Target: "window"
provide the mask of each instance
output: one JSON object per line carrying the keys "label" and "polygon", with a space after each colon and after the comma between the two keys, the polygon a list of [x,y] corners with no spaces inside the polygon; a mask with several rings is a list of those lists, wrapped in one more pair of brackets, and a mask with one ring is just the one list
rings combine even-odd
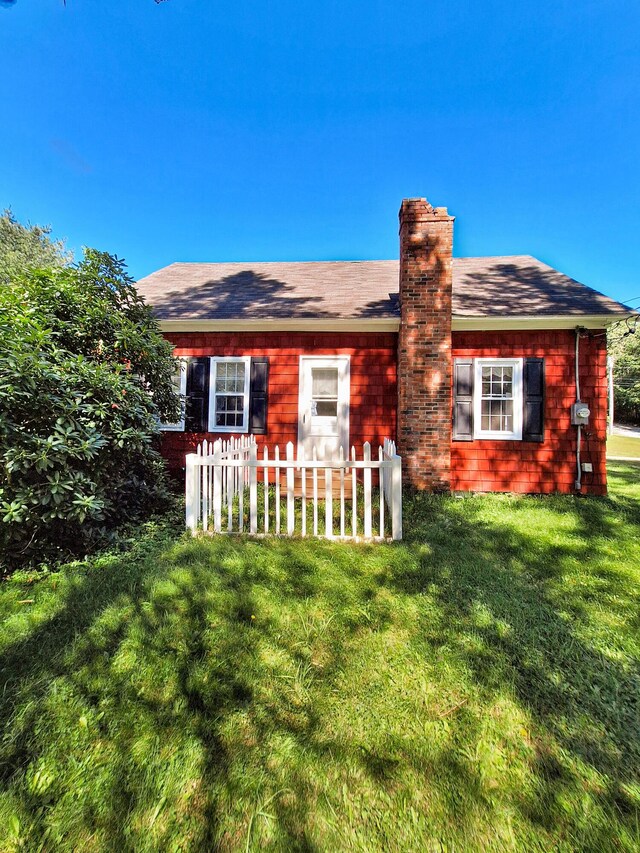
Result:
{"label": "window", "polygon": [[238,433],[247,432],[248,428],[250,357],[231,357],[227,358],[210,358],[210,391],[208,428],[209,432],[229,432]]}
{"label": "window", "polygon": [[328,417],[337,418],[338,406],[338,368],[322,368],[311,367],[312,381],[312,392],[311,413],[312,417]]}
{"label": "window", "polygon": [[174,423],[170,423],[160,422],[160,429],[166,431],[183,431],[185,428],[185,401],[187,377],[187,362],[182,358],[177,364],[176,369],[172,378],[172,382],[175,392],[181,397],[181,415],[178,421]]}
{"label": "window", "polygon": [[474,408],[474,438],[508,439],[517,440],[522,439],[522,417],[523,407],[522,380],[523,364],[522,359],[489,359],[481,358],[475,360],[474,392],[473,396]]}

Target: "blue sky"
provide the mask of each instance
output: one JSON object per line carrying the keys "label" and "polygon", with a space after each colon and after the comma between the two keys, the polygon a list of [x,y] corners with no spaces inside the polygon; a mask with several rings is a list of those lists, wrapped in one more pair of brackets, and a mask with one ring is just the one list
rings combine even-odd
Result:
{"label": "blue sky", "polygon": [[298,3],[215,0],[126,0],[67,0],[16,0],[11,6],[0,0],[0,51],[4,76],[0,94],[0,206],[11,206],[19,219],[48,223],[76,250],[87,244],[124,256],[136,278],[173,261],[217,261],[371,259],[397,257],[397,213],[402,197],[422,195],[456,215],[455,255],[531,254],[620,299],[640,297],[640,5],[636,2],[457,0]]}

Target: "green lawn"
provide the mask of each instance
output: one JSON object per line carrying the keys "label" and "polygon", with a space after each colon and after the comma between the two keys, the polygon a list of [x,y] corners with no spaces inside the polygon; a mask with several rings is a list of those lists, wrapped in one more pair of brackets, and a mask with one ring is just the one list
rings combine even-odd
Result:
{"label": "green lawn", "polygon": [[607,439],[607,455],[610,456],[636,458],[640,459],[640,437],[615,435],[610,435]]}
{"label": "green lawn", "polygon": [[309,541],[182,538],[168,523],[139,531],[124,550],[50,574],[18,575],[0,584],[0,850],[66,851],[277,850],[283,851],[638,850],[640,846],[640,466],[615,464],[610,499],[505,497],[420,497],[406,505],[406,540],[398,545],[352,546]]}

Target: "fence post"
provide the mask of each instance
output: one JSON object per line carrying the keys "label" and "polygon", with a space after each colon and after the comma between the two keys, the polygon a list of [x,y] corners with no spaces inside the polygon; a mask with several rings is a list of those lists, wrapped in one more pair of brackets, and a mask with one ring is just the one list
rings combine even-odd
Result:
{"label": "fence post", "polygon": [[[372,517],[371,494],[371,485],[372,479],[370,466],[364,467],[364,536],[369,540],[372,536]],[[365,442],[363,446],[363,457],[365,462],[371,462],[371,446],[369,442]]]}
{"label": "fence post", "polygon": [[332,469],[331,464],[333,460],[326,460],[326,450],[324,456],[324,461],[326,465],[325,469],[325,536],[330,539],[333,538],[333,518],[332,495],[333,488],[332,481]]}
{"label": "fence post", "polygon": [[263,466],[264,470],[264,531],[266,535],[269,531],[269,483],[268,452],[267,446],[265,443],[263,454],[264,462]]}
{"label": "fence post", "polygon": [[[354,465],[351,470],[352,480],[352,535],[355,540],[357,537],[357,471]],[[351,458],[354,463],[356,460],[356,455],[355,446],[351,446]]]}
{"label": "fence post", "polygon": [[280,479],[282,470],[277,463],[279,462],[280,456],[279,445],[276,444],[274,458],[276,463],[274,467],[275,475],[275,531],[276,535],[280,535]]}
{"label": "fence post", "polygon": [[340,536],[344,538],[345,536],[345,479],[344,456],[344,450],[342,446],[340,446],[339,451],[340,473]]}
{"label": "fence post", "polygon": [[[301,534],[304,538],[306,535],[306,476],[307,470],[303,465],[301,468]],[[305,454],[304,447],[302,444],[299,449],[298,461],[305,462]]]}
{"label": "fence post", "polygon": [[[294,482],[295,472],[293,467],[287,467],[286,471],[287,493],[287,533],[290,537],[294,533],[295,519],[294,496]],[[286,446],[286,458],[290,463],[294,458],[294,450],[292,442],[288,442]]]}
{"label": "fence post", "polygon": [[249,448],[249,467],[250,497],[250,534],[257,534],[257,446],[253,443]]}
{"label": "fence post", "polygon": [[402,524],[402,477],[401,468],[402,460],[399,455],[394,454],[392,458],[391,478],[392,482],[392,536],[393,540],[397,541],[401,540],[403,535]]}
{"label": "fence post", "polygon": [[185,522],[187,528],[194,532],[196,531],[197,523],[196,507],[197,495],[197,484],[196,477],[197,473],[196,464],[197,456],[194,452],[186,455],[185,501],[186,507],[186,515]]}
{"label": "fence post", "polygon": [[222,469],[221,465],[222,459],[222,443],[219,438],[213,445],[214,466],[213,469],[213,512],[214,530],[217,534],[221,532],[222,491]]}
{"label": "fence post", "polygon": [[380,463],[379,474],[379,522],[380,536],[383,540],[385,537],[385,525],[384,514],[385,510],[384,506],[385,502],[385,497],[384,493],[386,477],[386,472],[383,466],[384,462],[384,455],[383,448],[379,446],[378,453],[378,458]]}
{"label": "fence post", "polygon": [[[312,470],[313,496],[313,535],[318,536],[318,483],[317,468],[314,466]],[[312,459],[315,463],[317,460],[317,452],[315,444],[312,449]]]}

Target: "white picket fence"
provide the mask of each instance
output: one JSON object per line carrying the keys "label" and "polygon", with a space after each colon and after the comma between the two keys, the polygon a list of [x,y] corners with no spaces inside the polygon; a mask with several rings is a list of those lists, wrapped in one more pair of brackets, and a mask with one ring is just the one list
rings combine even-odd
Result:
{"label": "white picket fence", "polygon": [[[395,443],[387,438],[378,450],[377,459],[372,458],[370,442],[364,443],[362,458],[357,460],[355,448],[351,448],[351,458],[345,459],[341,448],[336,459],[319,460],[315,448],[311,459],[295,458],[293,443],[287,443],[284,459],[276,445],[272,459],[266,446],[260,459],[253,437],[243,437],[226,441],[204,442],[186,458],[186,526],[194,532],[200,527],[204,532],[225,533],[275,534],[323,536],[332,539],[380,541],[389,538],[399,541],[402,537],[402,492],[401,457],[397,455]],[[378,470],[379,488],[372,488],[372,473]]]}

